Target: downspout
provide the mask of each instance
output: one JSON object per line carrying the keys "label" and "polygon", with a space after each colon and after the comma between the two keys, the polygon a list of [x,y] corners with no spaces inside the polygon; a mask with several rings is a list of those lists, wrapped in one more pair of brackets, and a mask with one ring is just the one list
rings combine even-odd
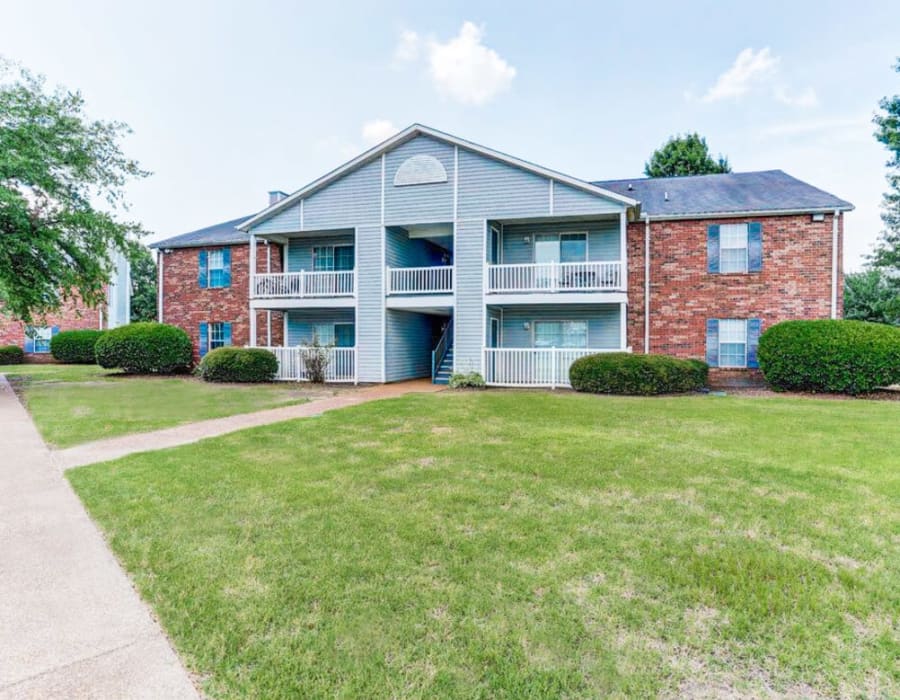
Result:
{"label": "downspout", "polygon": [[[272,313],[270,309],[267,309],[266,313],[267,333],[267,340],[266,344],[268,348],[272,346]],[[266,252],[267,250],[266,273],[271,274],[271,248],[269,240],[265,238]]]}
{"label": "downspout", "polygon": [[645,224],[644,257],[644,351],[645,355],[650,353],[650,215],[644,211],[643,216]]}
{"label": "downspout", "polygon": [[158,322],[163,324],[163,302],[164,294],[163,283],[164,279],[163,266],[165,254],[163,250],[158,251],[158,297],[157,301],[158,309]]}
{"label": "downspout", "polygon": [[838,277],[839,232],[839,224],[840,210],[836,209],[833,214],[832,231],[832,269],[831,292],[831,319],[837,319]]}

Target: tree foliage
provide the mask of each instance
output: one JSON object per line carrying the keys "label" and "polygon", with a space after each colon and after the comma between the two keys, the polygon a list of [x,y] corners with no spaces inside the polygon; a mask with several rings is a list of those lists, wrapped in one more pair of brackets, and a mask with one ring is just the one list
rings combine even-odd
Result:
{"label": "tree foliage", "polygon": [[665,144],[654,152],[649,161],[645,163],[644,172],[650,178],[706,174],[729,173],[731,169],[728,159],[720,154],[716,160],[711,156],[705,139],[694,133],[671,137]]}
{"label": "tree foliage", "polygon": [[846,275],[844,286],[844,315],[845,319],[883,323],[900,326],[900,280],[888,276],[879,268],[873,268],[860,272]]}
{"label": "tree foliage", "polygon": [[128,181],[148,175],[121,151],[120,140],[131,131],[124,123],[93,120],[86,115],[82,94],[61,89],[47,90],[42,78],[0,62],[0,303],[11,313],[26,321],[58,308],[63,300],[76,296],[92,307],[103,301],[116,249],[131,257],[143,231],[137,223],[121,221],[116,215],[128,209],[123,190]]}
{"label": "tree foliage", "polygon": [[131,261],[131,322],[152,321],[157,320],[157,271],[156,264],[151,253],[147,248],[139,246]]}
{"label": "tree foliage", "polygon": [[[895,274],[900,273],[900,95],[883,98],[880,103],[881,112],[873,118],[877,128],[874,137],[888,149],[890,156],[887,162],[888,171],[887,178],[890,187],[883,197],[882,208],[882,220],[885,227],[870,259],[873,267],[891,271]],[[894,68],[900,74],[900,58]]]}

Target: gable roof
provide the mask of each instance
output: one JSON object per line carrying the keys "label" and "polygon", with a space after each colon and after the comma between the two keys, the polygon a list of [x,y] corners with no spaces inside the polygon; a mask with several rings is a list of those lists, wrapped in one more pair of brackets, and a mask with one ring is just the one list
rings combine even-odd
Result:
{"label": "gable roof", "polygon": [[769,214],[795,212],[832,212],[837,209],[844,211],[853,210],[853,205],[848,202],[795,178],[780,170],[659,178],[643,178],[620,180],[597,181],[592,183],[600,187],[628,195],[640,200],[642,211],[652,218],[685,218],[707,215]]}
{"label": "gable roof", "polygon": [[249,215],[179,235],[152,243],[149,247],[154,249],[198,247],[208,245],[249,244],[248,234],[236,228],[238,224],[247,219]]}
{"label": "gable roof", "polygon": [[538,165],[480,145],[420,124],[413,124],[393,136],[307,185],[240,224],[239,228],[244,231],[284,210],[316,191],[325,187],[349,172],[376,159],[389,150],[418,136],[425,136],[467,149],[485,156],[566,184],[581,190],[634,207],[640,203],[630,195],[612,191],[597,185]]}

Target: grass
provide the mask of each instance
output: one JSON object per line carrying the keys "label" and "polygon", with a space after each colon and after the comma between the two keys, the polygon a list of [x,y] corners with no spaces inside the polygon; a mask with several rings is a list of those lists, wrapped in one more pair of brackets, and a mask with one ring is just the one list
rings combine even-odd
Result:
{"label": "grass", "polygon": [[67,472],[72,483],[210,697],[450,697],[845,696],[888,697],[900,695],[900,469],[900,403],[885,402],[689,397],[654,399],[604,398],[572,394],[490,392],[410,396],[255,429],[166,451],[142,454]]}
{"label": "grass", "polygon": [[305,401],[302,389],[282,385],[242,385],[210,384],[188,376],[129,376],[87,365],[12,365],[0,367],[21,396],[46,442],[55,447],[66,447],[99,439],[138,432],[144,432],[205,419],[255,411]]}

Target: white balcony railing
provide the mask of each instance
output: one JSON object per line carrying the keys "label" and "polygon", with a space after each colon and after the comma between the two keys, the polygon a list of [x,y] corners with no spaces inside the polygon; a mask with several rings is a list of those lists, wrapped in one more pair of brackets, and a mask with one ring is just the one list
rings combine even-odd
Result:
{"label": "white balcony railing", "polygon": [[412,294],[449,293],[453,291],[454,277],[454,266],[432,266],[430,267],[421,267],[387,268],[387,294]]}
{"label": "white balcony railing", "polygon": [[487,265],[487,293],[548,292],[591,291],[606,291],[621,290],[623,281],[621,261],[604,262],[544,263]]}
{"label": "white balcony railing", "polygon": [[[300,346],[292,347],[275,346],[263,348],[272,352],[278,361],[278,370],[275,379],[282,381],[309,381],[309,376],[306,364],[306,359],[312,351],[309,347]],[[356,348],[333,347],[328,349],[329,361],[325,374],[326,382],[343,383],[357,383],[356,366]]]}
{"label": "white balcony railing", "polygon": [[599,353],[620,352],[620,349],[527,348],[484,348],[485,381],[488,385],[514,387],[570,387],[569,370],[573,362],[581,357]]}
{"label": "white balcony railing", "polygon": [[355,291],[355,271],[330,271],[274,273],[253,274],[254,298],[296,298],[352,296]]}

